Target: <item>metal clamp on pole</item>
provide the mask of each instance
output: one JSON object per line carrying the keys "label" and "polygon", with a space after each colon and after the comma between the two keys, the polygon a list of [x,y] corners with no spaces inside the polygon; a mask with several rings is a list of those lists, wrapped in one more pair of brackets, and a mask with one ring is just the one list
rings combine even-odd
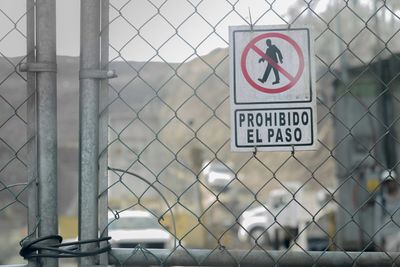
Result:
{"label": "metal clamp on pole", "polygon": [[19,71],[22,72],[57,72],[57,64],[52,62],[37,62],[33,63],[21,63],[19,66]]}
{"label": "metal clamp on pole", "polygon": [[87,69],[81,69],[79,75],[79,79],[107,79],[116,78],[117,76],[116,71],[114,70],[105,70]]}

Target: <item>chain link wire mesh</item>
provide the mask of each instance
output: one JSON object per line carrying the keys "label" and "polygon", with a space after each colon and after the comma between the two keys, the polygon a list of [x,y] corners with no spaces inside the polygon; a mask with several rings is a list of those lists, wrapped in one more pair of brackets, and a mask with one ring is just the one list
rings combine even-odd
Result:
{"label": "chain link wire mesh", "polygon": [[[145,256],[149,263],[165,264],[175,251],[185,251],[191,265],[204,265],[214,252],[226,251],[238,266],[252,253],[257,253],[279,266],[285,256],[297,251],[311,260],[308,266],[322,264],[324,256],[334,255],[332,251],[343,251],[349,267],[369,251],[381,251],[392,266],[398,259],[390,253],[400,249],[399,216],[400,199],[398,174],[399,84],[399,56],[400,5],[396,1],[332,0],[265,1],[233,0],[220,1],[202,0],[111,0],[109,7],[109,69],[115,69],[119,77],[109,81],[108,105],[100,112],[109,115],[107,148],[101,153],[108,153],[108,170],[108,188],[99,194],[108,196],[108,234],[113,237],[113,248],[131,248],[129,255],[113,250],[110,257],[116,265],[134,264],[136,257]],[[318,146],[316,150],[304,152],[234,153],[230,152],[228,25],[267,25],[271,24],[292,27],[310,25],[314,31],[318,125]],[[168,248],[172,251],[162,258],[154,254],[152,248]],[[194,248],[207,249],[201,261],[188,250]],[[233,256],[235,248],[248,251],[239,258]],[[322,251],[316,257],[309,251]],[[273,249],[282,251],[276,258]],[[294,260],[299,266],[303,262]]]}
{"label": "chain link wire mesh", "polygon": [[[26,62],[32,58],[32,54],[27,53],[27,46],[31,49],[28,37],[27,20],[33,18],[34,1],[2,1],[0,8],[0,61],[0,239],[1,244],[0,251],[0,264],[22,263],[22,259],[18,256],[19,242],[28,235],[28,210],[32,208],[31,215],[35,212],[34,203],[29,204],[28,199],[32,200],[29,190],[34,185],[35,173],[35,125],[33,119],[35,115],[35,96],[34,89],[28,87],[28,80],[33,77],[19,71],[19,65]],[[31,222],[37,222],[34,215]]]}

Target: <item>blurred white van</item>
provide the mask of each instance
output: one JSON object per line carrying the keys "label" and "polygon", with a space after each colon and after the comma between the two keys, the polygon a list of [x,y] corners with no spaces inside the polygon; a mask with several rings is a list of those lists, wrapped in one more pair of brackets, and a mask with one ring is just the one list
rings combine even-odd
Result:
{"label": "blurred white van", "polygon": [[139,245],[145,248],[168,248],[172,243],[172,235],[160,225],[156,217],[147,211],[137,210],[130,210],[119,213],[119,217],[117,220],[113,213],[109,212],[108,216],[109,224],[108,230],[111,237],[111,243],[113,247],[122,248],[133,248]]}
{"label": "blurred white van", "polygon": [[225,187],[235,178],[235,174],[233,172],[229,167],[224,164],[220,162],[212,162],[207,164],[204,170],[205,175],[207,184],[215,188],[221,189]]}
{"label": "blurred white van", "polygon": [[238,233],[239,240],[245,242],[256,242],[261,245],[272,247],[277,240],[280,246],[281,245],[296,236],[300,222],[304,219],[301,211],[304,210],[297,201],[301,200],[301,194],[297,192],[294,200],[293,195],[300,186],[300,184],[296,183],[291,183],[284,186],[288,189],[283,188],[271,190],[267,199],[266,203],[262,206],[247,210],[242,215],[239,220],[240,226]]}

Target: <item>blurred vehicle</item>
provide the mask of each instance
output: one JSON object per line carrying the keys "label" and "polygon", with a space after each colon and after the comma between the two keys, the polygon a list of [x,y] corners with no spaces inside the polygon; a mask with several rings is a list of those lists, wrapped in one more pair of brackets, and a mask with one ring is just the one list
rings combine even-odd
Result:
{"label": "blurred vehicle", "polygon": [[113,247],[124,248],[133,248],[139,245],[145,248],[168,248],[172,243],[172,235],[160,225],[156,218],[149,211],[125,211],[120,213],[118,219],[116,219],[113,213],[109,212],[108,216],[109,224],[108,230],[111,237],[111,243]]}
{"label": "blurred vehicle", "polygon": [[333,236],[335,235],[334,230],[335,232],[334,223],[334,214],[335,210],[332,208],[324,209],[319,212],[314,218],[312,222],[308,222],[304,225],[305,229],[303,232],[306,237],[306,249],[309,251],[323,251],[328,250],[330,245],[331,245],[330,240],[331,240],[330,235]]}
{"label": "blurred vehicle", "polygon": [[296,202],[293,198],[293,194],[301,185],[296,183],[292,183],[287,185],[287,189],[276,189],[271,191],[264,206],[257,207],[244,212],[240,218],[239,222],[241,226],[238,232],[238,237],[241,242],[251,242],[255,244],[256,240],[258,244],[271,247],[285,245],[287,248],[289,243],[297,234],[299,225],[304,219],[301,213],[303,209],[297,201],[301,202],[301,194],[296,192]]}
{"label": "blurred vehicle", "polygon": [[212,162],[208,164],[204,170],[206,177],[207,184],[208,184],[213,187],[218,188],[223,188],[227,186],[235,177],[235,175],[230,168],[220,162]]}

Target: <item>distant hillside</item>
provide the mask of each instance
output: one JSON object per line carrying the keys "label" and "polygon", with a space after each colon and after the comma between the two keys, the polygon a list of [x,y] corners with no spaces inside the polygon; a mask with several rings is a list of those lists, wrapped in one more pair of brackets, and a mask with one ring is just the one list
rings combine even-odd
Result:
{"label": "distant hillside", "polygon": [[[229,147],[229,88],[228,57],[226,49],[217,49],[209,54],[183,64],[169,64],[157,62],[140,63],[136,62],[110,62],[110,69],[116,69],[119,78],[110,80],[110,103],[109,107],[110,127],[109,165],[139,173],[151,181],[158,180],[158,187],[167,192],[166,187],[177,193],[185,192],[195,180],[194,172],[199,166],[198,159],[205,161],[220,160],[226,163],[235,171],[243,184],[236,182],[232,186],[248,194],[243,185],[255,192],[267,183],[265,193],[278,184],[276,179],[283,181],[296,181],[307,182],[313,188],[320,188],[319,182],[329,187],[335,183],[334,168],[334,160],[329,159],[330,153],[325,147],[332,147],[333,138],[332,123],[328,118],[319,123],[319,139],[321,143],[317,151],[305,152],[297,152],[293,157],[288,153],[258,153],[256,158],[251,158],[252,153],[231,153]],[[72,57],[58,57],[58,124],[60,206],[62,213],[76,213],[76,203],[71,202],[71,191],[77,194],[78,176],[79,88],[78,72],[80,59]],[[13,73],[14,67],[4,59],[0,59],[1,96],[16,107],[26,99],[25,81],[18,74]],[[26,139],[25,128],[16,122],[0,128],[0,136],[9,143],[15,143],[15,149],[22,145],[19,143]],[[2,181],[9,184],[13,181],[23,181],[25,176],[22,168],[9,168],[11,173],[0,172]],[[148,185],[126,175],[124,182],[140,194]],[[0,121],[3,122],[14,113],[13,109],[2,103]],[[13,154],[0,142],[1,148],[0,159],[3,165]],[[122,196],[133,196],[131,192],[125,187],[118,185],[113,188]],[[330,80],[321,80],[318,85],[327,89],[322,96],[329,95]],[[321,105],[318,109],[320,117],[327,112]],[[16,111],[25,117],[25,109],[21,108]],[[154,195],[155,191],[150,191],[145,194]],[[21,59],[10,59],[15,63]],[[191,188],[186,194],[193,193]],[[201,155],[193,155],[199,151]]]}

